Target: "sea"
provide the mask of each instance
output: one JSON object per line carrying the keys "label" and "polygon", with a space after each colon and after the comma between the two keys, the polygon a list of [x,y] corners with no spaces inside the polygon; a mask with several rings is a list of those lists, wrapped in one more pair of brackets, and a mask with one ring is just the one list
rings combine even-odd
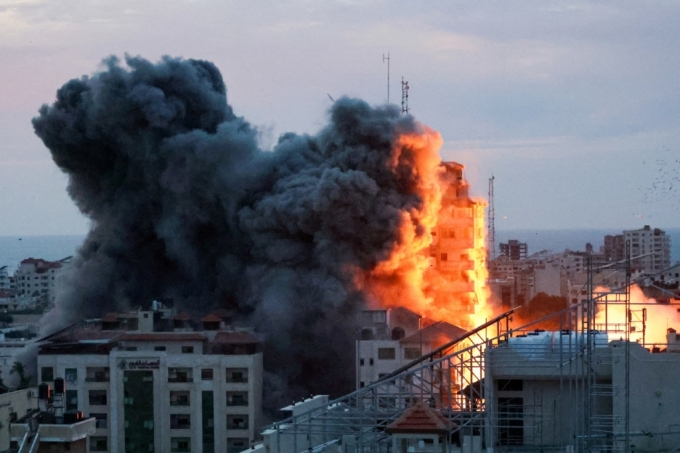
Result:
{"label": "sea", "polygon": [[[603,245],[605,235],[621,234],[621,230],[609,229],[565,229],[545,230],[516,229],[512,230],[496,230],[496,244],[513,239],[528,243],[528,254],[544,251],[560,252],[566,249],[574,251],[584,251],[587,243],[591,243],[596,251]],[[6,265],[11,275],[22,260],[28,258],[40,258],[53,261],[75,255],[79,246],[83,243],[85,235],[55,235],[53,236],[0,236],[0,268]],[[680,228],[671,228],[663,230],[671,237],[671,263],[680,262]]]}

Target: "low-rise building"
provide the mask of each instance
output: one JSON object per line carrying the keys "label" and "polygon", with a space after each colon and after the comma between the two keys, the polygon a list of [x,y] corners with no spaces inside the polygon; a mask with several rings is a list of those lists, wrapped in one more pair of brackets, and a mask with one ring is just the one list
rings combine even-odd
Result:
{"label": "low-rise building", "polygon": [[362,318],[364,322],[361,339],[357,340],[356,345],[357,378],[356,383],[358,389],[376,381],[443,345],[464,335],[466,331],[461,328],[445,322],[432,322],[404,308],[399,307],[385,310],[366,310],[362,312]]}
{"label": "low-rise building", "polygon": [[111,313],[98,320],[86,321],[40,340],[38,360],[39,383],[52,383],[56,377],[66,378],[65,409],[83,411],[85,415],[96,419],[96,429],[87,451],[106,451],[116,453],[150,451],[177,452],[239,452],[249,447],[260,427],[263,371],[261,344],[251,331],[232,329],[228,325],[228,316],[218,312],[204,317],[200,323],[192,321],[187,314],[180,316],[155,304],[157,310],[141,310],[130,313]]}

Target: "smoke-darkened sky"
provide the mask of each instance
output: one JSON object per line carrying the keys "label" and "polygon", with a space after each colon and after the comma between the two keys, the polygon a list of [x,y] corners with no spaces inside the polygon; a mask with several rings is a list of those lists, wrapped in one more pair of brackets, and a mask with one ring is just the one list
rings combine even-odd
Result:
{"label": "smoke-darkened sky", "polygon": [[496,228],[633,228],[648,224],[661,227],[677,226],[680,180],[680,53],[680,3],[666,1],[551,2],[547,1],[461,2],[394,2],[380,1],[304,2],[130,1],[0,0],[0,207],[0,235],[84,233],[90,227],[66,193],[66,180],[33,130],[30,121],[42,103],[51,103],[64,81],[94,72],[104,56],[128,53],[156,61],[163,55],[210,60],[221,70],[235,115],[245,117],[258,130],[260,147],[271,148],[283,132],[314,133],[327,123],[328,97],[354,96],[376,105],[385,102],[387,64],[382,62],[382,53],[391,53],[391,102],[399,102],[401,75],[410,82],[410,110],[420,121],[441,132],[444,142],[442,157],[466,163],[474,194],[486,196],[488,176],[496,176]]}

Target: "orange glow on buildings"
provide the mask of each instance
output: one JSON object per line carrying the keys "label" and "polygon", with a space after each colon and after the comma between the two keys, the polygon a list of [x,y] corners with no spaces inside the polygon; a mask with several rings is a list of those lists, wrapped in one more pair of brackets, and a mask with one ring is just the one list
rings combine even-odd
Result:
{"label": "orange glow on buildings", "polygon": [[[646,297],[639,286],[632,285],[630,295],[630,335],[631,341],[643,343],[648,347],[655,345],[661,345],[665,347],[667,340],[667,328],[680,328],[680,316],[676,306],[659,304],[656,300]],[[619,334],[624,338],[627,322],[627,318],[625,305],[619,304],[612,304],[600,301],[596,315],[596,327],[603,331],[606,324],[611,340],[615,340]],[[606,292],[608,288],[598,287],[595,292]],[[645,306],[639,304],[650,304]]]}
{"label": "orange glow on buildings", "polygon": [[438,152],[442,142],[440,134],[424,126],[421,134],[401,135],[396,142],[392,157],[392,167],[396,172],[406,158],[417,182],[413,189],[420,199],[416,206],[404,214],[400,224],[398,238],[389,254],[372,269],[358,276],[357,285],[368,293],[376,306],[387,308],[402,306],[431,319],[445,321],[468,330],[491,316],[486,302],[488,297],[484,221],[485,200],[472,200],[468,194],[468,184],[463,177],[463,165],[453,162],[442,162]]}

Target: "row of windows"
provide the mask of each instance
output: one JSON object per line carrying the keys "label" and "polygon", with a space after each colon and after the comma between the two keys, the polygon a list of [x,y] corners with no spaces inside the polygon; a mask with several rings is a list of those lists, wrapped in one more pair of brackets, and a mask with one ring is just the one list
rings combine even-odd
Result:
{"label": "row of windows", "polygon": [[[182,346],[181,349],[181,353],[186,354],[190,354],[194,353],[194,347],[192,346]],[[130,346],[122,348],[125,351],[137,351],[139,347],[135,346]],[[166,351],[166,346],[155,346],[154,349],[156,351]]]}
{"label": "row of windows", "polygon": [[[168,382],[193,382],[193,368],[168,367]],[[109,367],[87,367],[85,381],[88,382],[108,382],[110,379],[110,371]],[[225,382],[230,383],[248,383],[248,369],[244,368],[226,368]],[[41,382],[52,383],[55,379],[53,367],[41,367]],[[75,368],[66,368],[64,378],[67,383],[76,383],[78,380],[78,370]],[[214,374],[214,369],[210,368],[201,369],[201,380],[213,380]]]}
{"label": "row of windows", "polygon": [[[249,429],[249,418],[247,414],[228,414],[226,425],[227,429]],[[170,414],[170,429],[191,429],[191,414]]]}
{"label": "row of windows", "polygon": [[[396,360],[396,348],[378,348],[378,360]],[[413,360],[419,358],[422,354],[421,348],[413,347],[411,348],[407,347],[403,349],[404,355],[404,359]],[[361,357],[360,362],[360,366],[365,366],[365,359]],[[370,357],[369,361],[369,365],[374,365],[374,359]]]}
{"label": "row of windows", "polygon": [[[248,406],[248,392],[242,392],[226,391],[227,406]],[[88,404],[91,406],[106,406],[108,403],[107,390],[88,390]],[[190,391],[170,391],[170,406],[190,406]],[[78,409],[78,390],[66,390],[65,395],[66,410]],[[125,397],[124,404],[129,405],[134,404],[133,398]]]}
{"label": "row of windows", "polygon": [[[191,437],[171,437],[170,440],[172,453],[187,453],[191,452]],[[248,438],[227,438],[227,453],[237,453],[248,448]],[[105,436],[90,436],[90,451],[99,452],[104,452],[108,451],[108,438]]]}

